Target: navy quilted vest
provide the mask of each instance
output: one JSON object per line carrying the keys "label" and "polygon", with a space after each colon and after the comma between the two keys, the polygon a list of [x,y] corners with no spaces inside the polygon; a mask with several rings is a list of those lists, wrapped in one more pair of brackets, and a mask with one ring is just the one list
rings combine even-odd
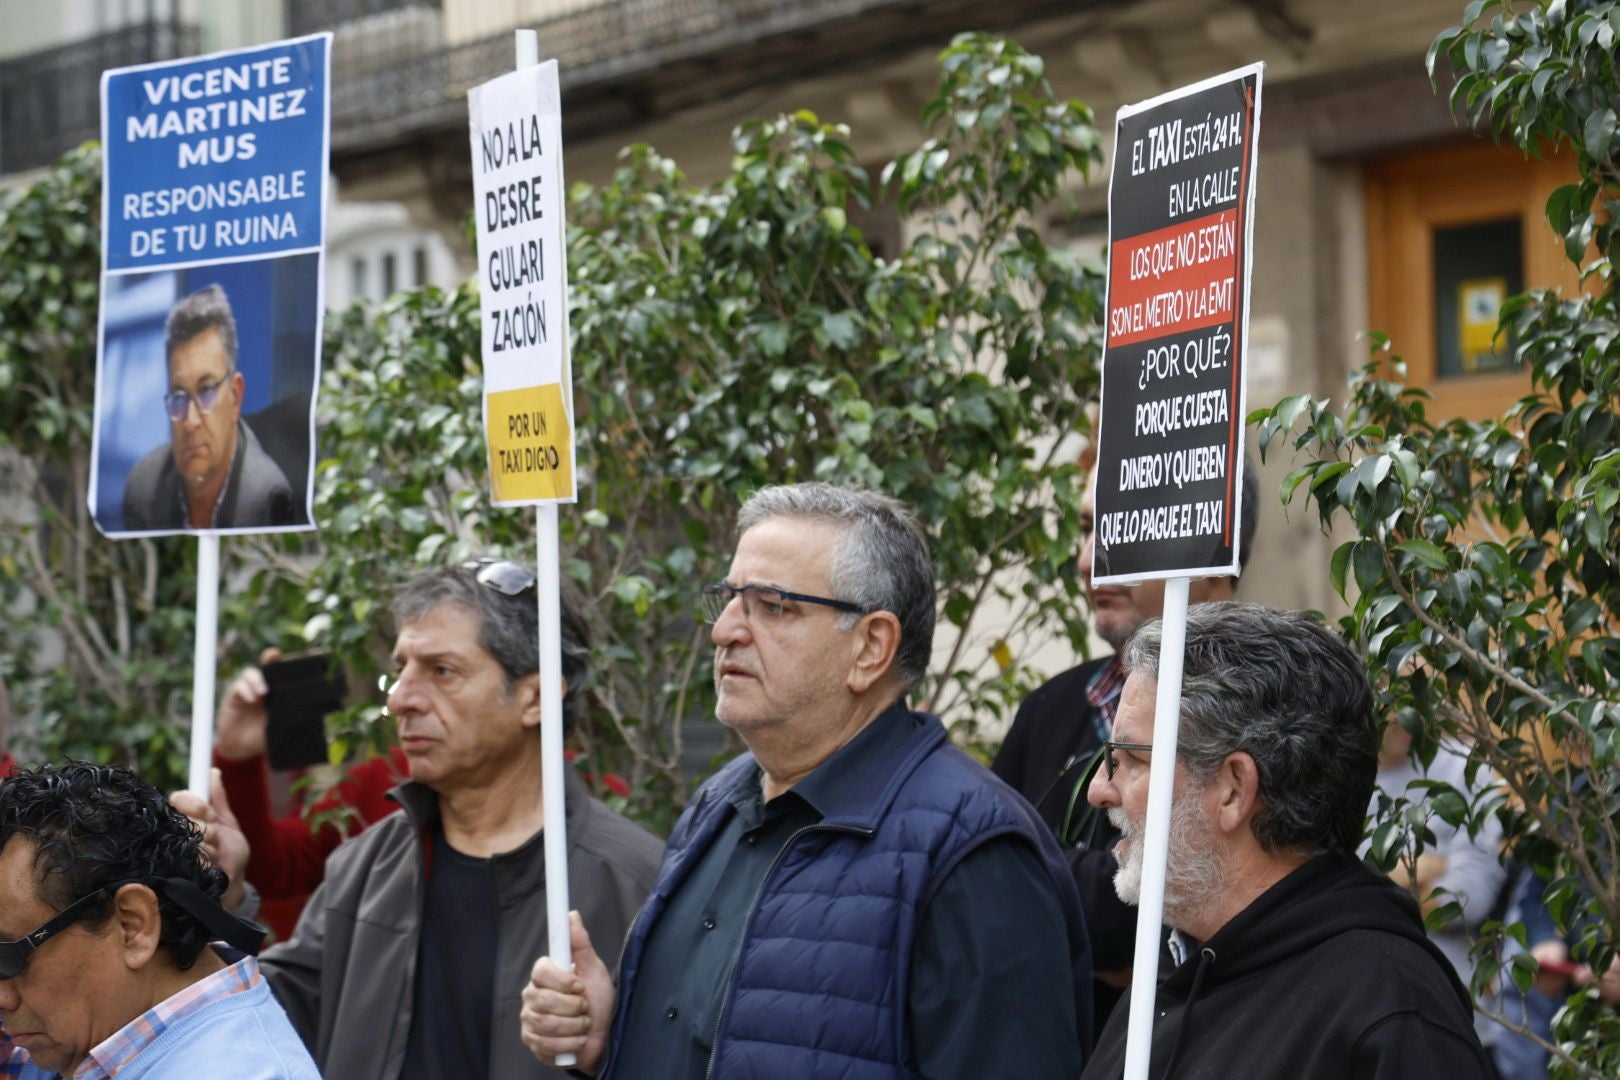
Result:
{"label": "navy quilted vest", "polygon": [[[710,1075],[718,1080],[758,1077],[774,1080],[872,1080],[916,1076],[907,1007],[909,963],[920,914],[937,885],[966,854],[992,838],[1009,834],[1025,837],[1049,870],[1068,920],[1082,1044],[1090,1043],[1090,967],[1087,939],[1072,878],[1048,831],[1023,799],[949,742],[941,722],[930,717],[849,802],[791,839],[768,874],[746,926],[725,997]],[[621,959],[620,987],[633,987],[650,928],[734,811],[725,795],[755,763],[750,754],[729,763],[697,792],[672,834],[652,894],[633,925]],[[620,1044],[627,1010],[618,1009],[609,1046]]]}

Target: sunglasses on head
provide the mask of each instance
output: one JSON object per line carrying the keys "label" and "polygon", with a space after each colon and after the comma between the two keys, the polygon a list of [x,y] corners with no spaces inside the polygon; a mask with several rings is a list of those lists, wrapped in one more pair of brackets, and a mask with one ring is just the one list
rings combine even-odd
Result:
{"label": "sunglasses on head", "polygon": [[462,563],[462,569],[475,572],[475,578],[478,583],[507,596],[516,596],[536,586],[537,578],[533,572],[521,564],[509,560],[487,557]]}

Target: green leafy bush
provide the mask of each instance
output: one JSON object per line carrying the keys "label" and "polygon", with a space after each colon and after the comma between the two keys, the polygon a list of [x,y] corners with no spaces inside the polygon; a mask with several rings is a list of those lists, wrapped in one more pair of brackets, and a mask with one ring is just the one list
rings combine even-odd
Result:
{"label": "green leafy bush", "polygon": [[[1058,632],[1084,648],[1073,563],[1078,479],[1057,448],[1096,389],[1103,279],[1095,267],[1040,240],[1033,218],[1099,159],[1099,139],[1083,106],[1053,98],[1039,59],[1002,40],[968,35],[942,54],[940,92],[922,117],[930,137],[874,179],[861,165],[849,130],[805,113],[740,126],[730,174],[706,188],[688,184],[674,163],[646,147],[629,148],[611,181],[570,195],[570,312],[582,501],[561,513],[566,577],[582,598],[595,635],[594,713],[580,735],[591,771],[615,770],[632,781],[631,811],[656,826],[668,823],[686,796],[680,760],[692,724],[713,716],[707,630],[696,618],[697,587],[725,575],[737,505],[760,485],[818,478],[880,487],[916,505],[934,534],[943,617],[938,658],[923,701],[974,743],[978,718],[1009,709],[1042,674],[1008,660],[1007,644]],[[533,514],[488,507],[481,416],[477,289],[470,286],[399,294],[373,313],[355,309],[327,321],[316,492],[318,536],[225,541],[224,673],[268,644],[335,649],[361,687],[386,667],[389,587],[415,568],[492,551],[533,559]],[[83,498],[96,302],[95,156],[72,156],[1,214],[6,235],[41,232],[33,246],[6,245],[7,283],[41,281],[7,303],[0,343],[7,441],[26,467],[60,478],[44,513],[79,520],[73,546],[40,556],[34,578],[6,578],[23,617],[0,631],[48,755],[85,747],[141,761],[155,781],[174,782],[184,762],[152,755],[183,746],[191,634],[190,541],[108,543],[84,528]],[[155,588],[126,619],[127,665],[43,670],[26,644],[65,624],[42,599],[81,577],[79,619],[147,581]],[[850,219],[877,206],[906,216],[907,243],[882,259]],[[339,753],[388,738],[374,698],[333,720]],[[54,323],[72,321],[47,350],[31,347]]]}
{"label": "green leafy bush", "polygon": [[[1620,4],[1558,1],[1528,6],[1476,0],[1430,50],[1431,70],[1444,57],[1458,77],[1451,99],[1473,122],[1535,155],[1562,147],[1576,157],[1581,180],[1553,192],[1546,213],[1585,283],[1579,296],[1539,290],[1510,299],[1500,313],[1498,334],[1511,334],[1533,389],[1495,422],[1450,421],[1429,415],[1427,393],[1404,386],[1400,361],[1378,358],[1358,374],[1343,412],[1302,395],[1255,413],[1262,453],[1282,438],[1313,458],[1286,477],[1281,494],[1316,501],[1324,527],[1347,523],[1356,537],[1336,549],[1330,570],[1335,587],[1354,604],[1341,629],[1363,651],[1386,713],[1413,732],[1420,753],[1431,759],[1441,738],[1470,744],[1471,771],[1486,768],[1503,782],[1459,791],[1440,784],[1428,793],[1424,814],[1391,802],[1375,824],[1374,851],[1388,863],[1420,846],[1426,812],[1475,831],[1488,814],[1501,819],[1511,856],[1548,881],[1547,902],[1560,928],[1574,937],[1573,956],[1602,972],[1613,963],[1620,917],[1620,525],[1620,451],[1617,447],[1620,367],[1614,264],[1619,186],[1614,130],[1620,90],[1615,64]],[[1590,987],[1574,996],[1556,1021],[1552,1051],[1557,1076],[1620,1075],[1620,1016]],[[1487,924],[1477,956],[1476,992],[1485,993],[1503,970],[1523,990],[1537,973],[1534,959],[1503,946],[1524,943],[1523,925]],[[1451,903],[1430,917],[1439,922],[1458,913]],[[1391,344],[1375,335],[1379,354]]]}

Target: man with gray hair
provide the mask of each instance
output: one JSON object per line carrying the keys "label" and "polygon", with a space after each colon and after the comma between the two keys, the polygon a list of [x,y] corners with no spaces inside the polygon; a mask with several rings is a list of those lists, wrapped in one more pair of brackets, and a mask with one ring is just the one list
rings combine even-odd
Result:
{"label": "man with gray hair", "polygon": [[[528,567],[506,560],[488,559],[417,574],[393,598],[398,627],[388,704],[412,778],[393,791],[404,812],[388,815],[334,851],[291,939],[266,951],[260,963],[273,990],[326,1076],[346,1080],[438,1080],[459,1076],[538,1080],[561,1076],[535,1060],[520,1041],[518,996],[547,940],[541,763],[536,578]],[[657,839],[593,798],[573,769],[565,769],[569,900],[618,944],[653,883],[660,847]],[[565,595],[562,604],[562,665],[565,721],[577,707],[588,672],[589,649],[583,622]],[[212,807],[182,806],[206,823],[206,838],[234,879],[242,874],[248,855],[222,792],[216,789]]]}
{"label": "man with gray hair", "polygon": [[764,488],[742,508],[729,577],[702,590],[713,642],[718,717],[750,748],[697,791],[669,839],[658,881],[623,950],[618,987],[592,945],[604,932],[575,923],[573,974],[541,959],[524,994],[524,1041],[544,1060],[574,1052],[583,1072],[620,1078],[789,1077],[1073,1078],[1089,1043],[1090,973],[1086,937],[1073,884],[1048,832],[1024,801],[951,744],[939,720],[906,707],[931,657],[935,603],[933,570],[925,538],[909,510],[888,496],[821,484]]}
{"label": "man with gray hair", "polygon": [[[1307,616],[1221,601],[1188,611],[1178,746],[1175,775],[1164,905],[1176,966],[1164,973],[1157,989],[1149,1077],[1210,1076],[1257,1078],[1487,1078],[1496,1075],[1473,1033],[1471,1000],[1442,952],[1427,939],[1415,900],[1356,858],[1381,742],[1370,688],[1357,655],[1332,632]],[[1104,809],[1121,834],[1115,884],[1121,899],[1134,905],[1139,899],[1161,636],[1157,619],[1134,635],[1124,653],[1125,683],[1102,765],[1088,790],[1091,804]],[[1115,1080],[1122,1075],[1129,1009],[1124,1002],[1111,1016],[1085,1080]]]}
{"label": "man with gray hair", "polygon": [[[1084,789],[1097,769],[1124,682],[1119,653],[1136,630],[1163,610],[1165,582],[1155,579],[1128,586],[1097,586],[1092,581],[1096,548],[1094,530],[1097,472],[1094,464],[1089,469],[1078,516],[1082,541],[1076,564],[1091,611],[1092,629],[1114,652],[1088,660],[1046,681],[1022,702],[991,765],[992,771],[1027,798],[1057,836],[1073,873],[1091,941],[1094,970],[1094,1029],[1101,1031],[1130,981],[1136,922],[1135,908],[1121,903],[1111,886],[1116,867],[1112,847],[1118,837],[1104,816],[1083,806]],[[1247,565],[1252,550],[1259,505],[1258,475],[1245,455],[1241,477],[1241,510],[1238,524],[1240,569]],[[1193,579],[1189,586],[1189,604],[1233,599],[1238,578],[1222,576]]]}
{"label": "man with gray hair", "polygon": [[227,294],[215,283],[186,296],[172,308],[166,320],[165,335],[169,389],[163,399],[171,430],[171,443],[152,450],[130,470],[123,500],[124,526],[130,530],[237,528],[294,524],[298,509],[283,471],[263,448],[241,415],[247,385],[239,368],[236,324]]}

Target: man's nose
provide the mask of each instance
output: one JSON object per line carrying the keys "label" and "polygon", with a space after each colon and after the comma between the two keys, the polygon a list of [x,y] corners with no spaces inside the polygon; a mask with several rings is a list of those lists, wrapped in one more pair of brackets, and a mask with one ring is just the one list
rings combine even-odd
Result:
{"label": "man's nose", "polygon": [[0,1025],[8,1023],[10,1014],[20,1007],[20,999],[15,990],[13,980],[0,978]]}
{"label": "man's nose", "polygon": [[421,711],[423,694],[419,678],[408,668],[393,678],[386,700],[387,713],[398,717]]}
{"label": "man's nose", "polygon": [[751,628],[745,613],[746,599],[740,594],[731,599],[711,626],[711,641],[718,647],[743,643],[750,639]]}
{"label": "man's nose", "polygon": [[1087,788],[1087,801],[1093,806],[1104,809],[1120,805],[1119,793],[1107,773],[1106,763],[1100,763]]}

